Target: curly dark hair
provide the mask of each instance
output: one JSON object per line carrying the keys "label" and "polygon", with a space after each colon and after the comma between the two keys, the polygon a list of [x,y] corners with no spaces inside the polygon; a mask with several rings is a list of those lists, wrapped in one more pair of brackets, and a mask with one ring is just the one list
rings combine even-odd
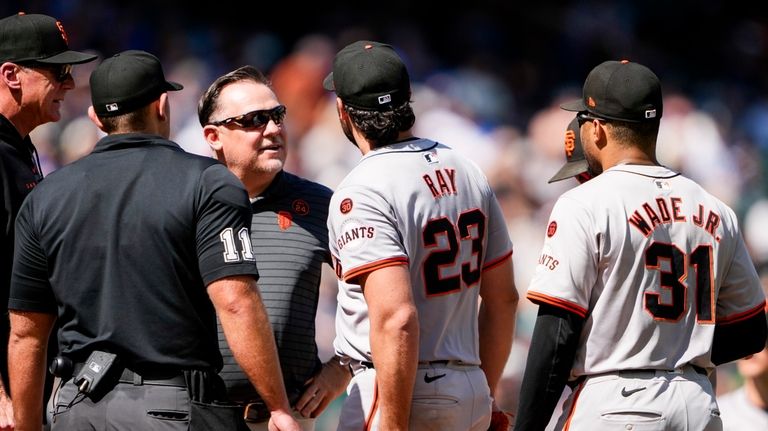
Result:
{"label": "curly dark hair", "polygon": [[415,122],[415,116],[409,100],[391,110],[381,111],[375,111],[358,109],[345,104],[344,108],[357,128],[361,131],[367,140],[371,142],[373,149],[391,144],[397,141],[399,132],[409,130]]}

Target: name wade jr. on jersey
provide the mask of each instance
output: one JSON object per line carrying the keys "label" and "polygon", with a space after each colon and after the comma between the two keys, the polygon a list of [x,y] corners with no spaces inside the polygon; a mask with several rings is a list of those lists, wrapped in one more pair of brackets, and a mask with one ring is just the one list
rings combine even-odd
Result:
{"label": "name wade jr. on jersey", "polygon": [[[683,199],[679,197],[657,197],[654,202],[646,202],[642,204],[640,208],[634,211],[628,220],[630,224],[637,228],[647,238],[657,226],[667,223],[680,222],[686,222],[689,218],[680,213]],[[711,210],[705,210],[704,204],[698,204],[698,213],[691,215],[690,220],[693,224],[705,230],[718,241],[721,239],[714,233],[720,224],[721,216],[717,213]],[[706,221],[704,216],[707,212]]]}

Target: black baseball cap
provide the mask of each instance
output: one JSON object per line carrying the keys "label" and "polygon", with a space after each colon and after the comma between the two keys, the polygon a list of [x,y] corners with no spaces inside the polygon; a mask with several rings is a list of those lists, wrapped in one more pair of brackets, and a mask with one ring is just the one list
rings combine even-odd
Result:
{"label": "black baseball cap", "polygon": [[588,172],[589,168],[587,160],[585,158],[583,148],[580,137],[580,130],[578,118],[575,117],[569,124],[565,133],[564,147],[566,156],[566,162],[554,176],[549,179],[548,183],[554,182],[569,178]]}
{"label": "black baseball cap", "polygon": [[33,62],[49,64],[77,64],[89,62],[97,58],[97,56],[76,51],[68,50],[68,38],[62,24],[54,18],[46,15],[38,14],[26,14],[20,11],[18,14],[0,19],[0,63],[7,62],[21,63],[26,62]]}
{"label": "black baseball cap", "polygon": [[582,99],[562,104],[561,108],[568,111],[587,112],[601,118],[633,122],[657,121],[662,117],[663,108],[661,84],[657,76],[648,68],[638,63],[623,60],[621,61],[606,61],[597,66],[589,73],[584,84]]}
{"label": "black baseball cap", "polygon": [[120,115],[130,112],[147,105],[164,92],[180,90],[184,87],[178,83],[166,81],[161,64],[157,57],[147,52],[138,50],[129,50],[117,54],[103,61],[91,74],[90,81],[92,104],[96,113],[100,117],[108,117]]}
{"label": "black baseball cap", "polygon": [[372,41],[363,40],[351,43],[338,52],[334,59],[333,70],[323,81],[324,88],[334,92],[348,105],[358,109],[382,111],[388,110],[401,105],[409,100],[411,95],[409,74],[405,65],[392,46]]}

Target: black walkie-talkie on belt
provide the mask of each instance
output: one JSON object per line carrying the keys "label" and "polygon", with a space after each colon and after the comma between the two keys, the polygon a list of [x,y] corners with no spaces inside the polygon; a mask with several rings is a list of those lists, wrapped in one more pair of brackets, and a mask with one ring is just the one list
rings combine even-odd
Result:
{"label": "black walkie-talkie on belt", "polygon": [[116,354],[100,351],[93,351],[84,364],[82,368],[74,378],[73,383],[77,386],[80,393],[89,394],[95,391],[103,380],[104,376],[108,373],[116,358]]}

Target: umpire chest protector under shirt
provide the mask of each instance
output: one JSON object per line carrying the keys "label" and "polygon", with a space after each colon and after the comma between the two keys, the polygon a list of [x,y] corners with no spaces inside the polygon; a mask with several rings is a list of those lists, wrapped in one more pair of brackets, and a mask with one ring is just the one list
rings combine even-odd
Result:
{"label": "umpire chest protector under shirt", "polygon": [[13,309],[53,313],[58,312],[62,324],[59,341],[62,353],[82,362],[91,350],[105,346],[136,367],[163,365],[180,368],[222,368],[217,341],[215,311],[205,289],[209,283],[224,277],[242,274],[258,275],[252,252],[242,249],[238,236],[248,232],[251,216],[244,187],[223,165],[213,159],[185,153],[177,144],[154,135],[138,134],[118,134],[102,138],[90,155],[58,170],[29,196],[22,207],[17,224],[18,249],[41,250],[20,255],[14,272],[9,307]]}

